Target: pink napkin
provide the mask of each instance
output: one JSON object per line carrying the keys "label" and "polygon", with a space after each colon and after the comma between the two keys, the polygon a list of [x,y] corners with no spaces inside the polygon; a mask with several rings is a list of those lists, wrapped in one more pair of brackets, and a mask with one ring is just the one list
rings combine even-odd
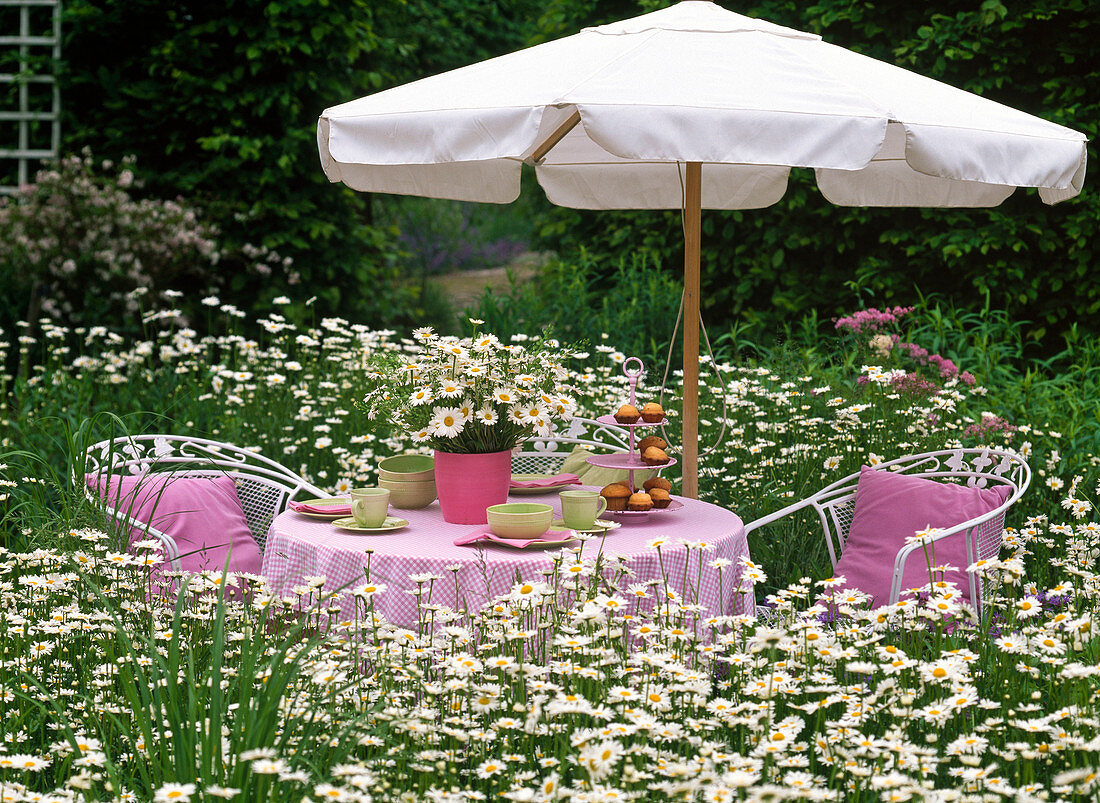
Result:
{"label": "pink napkin", "polygon": [[288,501],[288,507],[296,512],[326,514],[339,515],[351,515],[350,499],[343,504],[319,505],[313,505],[293,500]]}
{"label": "pink napkin", "polygon": [[514,479],[510,481],[510,488],[534,488],[551,487],[570,484],[580,484],[580,479],[577,474],[568,473],[565,473],[542,479],[518,481]]}
{"label": "pink napkin", "polygon": [[456,546],[467,545],[483,540],[487,540],[519,548],[523,548],[529,545],[541,543],[545,541],[558,541],[571,540],[576,537],[571,530],[550,530],[544,533],[541,537],[533,539],[521,539],[501,538],[485,527],[481,527],[464,536],[458,538],[453,541]]}

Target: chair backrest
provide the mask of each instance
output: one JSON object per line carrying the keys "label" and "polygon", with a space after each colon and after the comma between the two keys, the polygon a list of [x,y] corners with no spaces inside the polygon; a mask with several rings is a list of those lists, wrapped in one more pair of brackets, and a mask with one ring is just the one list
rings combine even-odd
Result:
{"label": "chair backrest", "polygon": [[585,446],[597,452],[616,452],[628,450],[628,443],[623,430],[589,419],[574,417],[563,431],[549,438],[533,438],[523,445],[527,448],[512,455],[512,472],[518,474],[558,474],[563,462],[575,446]]}
{"label": "chair backrest", "polygon": [[[1006,451],[987,448],[959,448],[911,455],[879,464],[876,469],[943,481],[964,483],[970,487],[985,488],[999,484],[1011,487],[1010,496],[978,524],[976,538],[976,558],[986,560],[996,557],[1001,546],[1005,515],[1008,509],[1024,492],[1030,484],[1031,472],[1026,462],[1017,455]],[[830,557],[834,568],[846,542],[852,519],[859,473],[853,473],[816,493],[811,499],[825,531]]]}
{"label": "chair backrest", "polygon": [[96,443],[86,451],[84,468],[86,476],[121,474],[137,476],[155,473],[169,473],[175,476],[199,476],[228,475],[233,477],[249,528],[259,547],[263,550],[271,523],[287,502],[300,494],[319,497],[328,495],[288,468],[254,451],[222,442],[186,436],[150,434],[120,437]]}
{"label": "chair backrest", "polygon": [[[1002,540],[1006,512],[1025,492],[1031,481],[1031,469],[1021,456],[1006,451],[989,448],[955,448],[906,456],[876,465],[875,469],[907,474],[935,480],[960,483],[982,489],[997,485],[1009,486],[1010,492],[1006,500],[989,512],[944,531],[941,537],[954,537],[954,533],[965,532],[968,559],[989,560],[998,555]],[[793,513],[812,507],[817,513],[824,532],[831,562],[834,570],[847,541],[853,518],[856,491],[860,472],[846,476],[808,497],[746,524],[745,535]],[[893,573],[889,602],[896,601],[900,592],[904,562],[920,545],[912,542],[899,550],[893,567],[883,566],[883,570]],[[980,583],[976,575],[970,574],[970,600],[981,606]]]}

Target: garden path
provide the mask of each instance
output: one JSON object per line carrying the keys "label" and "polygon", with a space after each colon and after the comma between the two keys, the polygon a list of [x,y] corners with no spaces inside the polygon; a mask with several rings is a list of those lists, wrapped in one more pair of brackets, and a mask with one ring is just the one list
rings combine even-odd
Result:
{"label": "garden path", "polygon": [[467,271],[462,271],[430,277],[429,281],[434,282],[458,310],[472,304],[481,296],[484,289],[488,286],[494,293],[505,292],[510,284],[508,276],[509,269],[515,274],[517,283],[523,283],[531,280],[548,257],[547,254],[529,252],[521,255],[506,266]]}

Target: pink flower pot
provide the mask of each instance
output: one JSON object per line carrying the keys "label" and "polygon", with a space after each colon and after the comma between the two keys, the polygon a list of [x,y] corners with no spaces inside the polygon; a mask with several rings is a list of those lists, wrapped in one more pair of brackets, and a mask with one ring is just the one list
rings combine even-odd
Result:
{"label": "pink flower pot", "polygon": [[450,523],[463,524],[487,524],[486,507],[507,502],[511,472],[511,450],[480,454],[460,454],[434,451],[434,473],[439,502],[444,520]]}

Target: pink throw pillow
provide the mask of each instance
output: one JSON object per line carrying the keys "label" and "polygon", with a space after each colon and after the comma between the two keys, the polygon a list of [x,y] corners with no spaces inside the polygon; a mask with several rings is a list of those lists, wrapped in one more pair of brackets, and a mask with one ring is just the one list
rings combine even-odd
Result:
{"label": "pink throw pillow", "polygon": [[[142,476],[88,476],[87,483],[121,513],[161,530],[175,540],[181,559],[181,568],[188,571],[210,570],[221,574],[227,554],[231,554],[229,572],[259,573],[262,559],[259,548],[252,536],[232,478],[224,475],[208,477],[187,477],[165,474]],[[134,527],[131,532],[131,543],[145,537],[143,530]]]}
{"label": "pink throw pillow", "polygon": [[[857,486],[852,522],[844,549],[833,574],[846,577],[845,587],[858,589],[870,595],[874,606],[888,604],[895,557],[909,536],[929,527],[946,529],[982,515],[1004,504],[1011,492],[1011,487],[1001,484],[983,489],[963,485],[944,483],[917,476],[894,473],[862,466]],[[946,573],[945,579],[954,582],[968,601],[970,596],[965,533],[961,533],[934,543],[933,565],[951,564],[959,569]],[[929,585],[928,563],[923,549],[918,549],[907,557],[900,590]]]}

